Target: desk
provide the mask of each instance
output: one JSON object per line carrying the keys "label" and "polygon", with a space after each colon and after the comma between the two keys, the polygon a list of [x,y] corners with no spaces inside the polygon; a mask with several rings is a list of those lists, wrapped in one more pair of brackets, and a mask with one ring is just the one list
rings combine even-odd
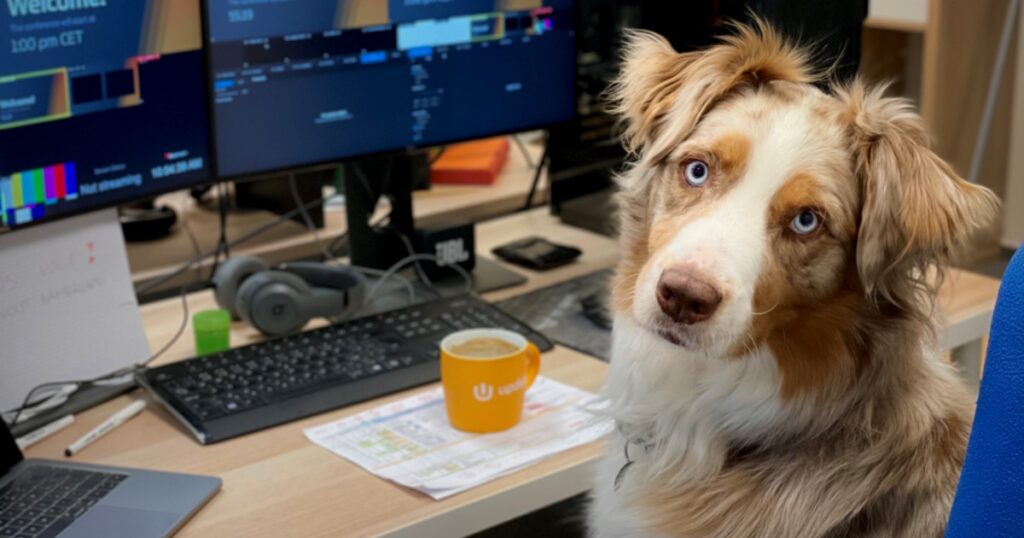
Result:
{"label": "desk", "polygon": [[[478,531],[589,490],[591,469],[600,452],[599,443],[583,446],[440,502],[373,476],[305,439],[301,429],[338,419],[405,396],[407,392],[317,416],[203,448],[163,409],[154,404],[136,419],[88,448],[77,459],[81,461],[216,475],[224,479],[224,489],[181,532],[181,536],[361,536],[376,535],[421,537],[462,535]],[[484,296],[494,300],[608,267],[616,261],[618,249],[613,240],[559,224],[544,208],[484,223],[478,227],[480,253],[488,253],[494,245],[533,233],[580,246],[584,253],[578,263],[544,274],[518,269],[530,277],[528,285]],[[991,315],[997,281],[954,271],[949,276],[940,302],[953,326],[944,333],[977,340],[985,333],[976,331],[979,321]],[[608,369],[604,363],[561,347],[544,355],[542,373],[554,379],[590,390],[598,390]],[[77,424],[28,450],[28,456],[58,458],[63,447],[130,400],[124,397],[80,415]],[[182,318],[177,298],[144,306],[143,317],[153,349],[160,347],[172,336]],[[170,350],[163,362],[185,358],[192,353],[191,338],[185,337]],[[210,292],[200,292],[187,298],[193,310],[214,306]],[[257,339],[255,331],[236,325],[233,330],[234,345]]]}

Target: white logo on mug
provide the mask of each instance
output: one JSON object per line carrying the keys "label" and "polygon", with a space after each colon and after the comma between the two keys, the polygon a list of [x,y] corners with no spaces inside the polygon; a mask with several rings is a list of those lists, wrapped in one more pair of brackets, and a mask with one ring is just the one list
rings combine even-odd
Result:
{"label": "white logo on mug", "polygon": [[486,383],[481,383],[473,387],[473,395],[476,400],[480,402],[486,402],[492,399],[494,394],[494,388],[490,385]]}
{"label": "white logo on mug", "polygon": [[522,390],[526,387],[527,381],[525,376],[522,376],[514,381],[513,383],[499,387],[498,391],[500,396],[508,396],[518,391]]}

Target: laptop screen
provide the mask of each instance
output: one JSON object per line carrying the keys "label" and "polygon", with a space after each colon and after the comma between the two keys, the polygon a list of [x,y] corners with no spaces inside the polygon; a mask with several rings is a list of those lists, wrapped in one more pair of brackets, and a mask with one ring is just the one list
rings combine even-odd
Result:
{"label": "laptop screen", "polygon": [[17,446],[13,437],[4,421],[0,419],[0,477],[23,459],[21,452]]}

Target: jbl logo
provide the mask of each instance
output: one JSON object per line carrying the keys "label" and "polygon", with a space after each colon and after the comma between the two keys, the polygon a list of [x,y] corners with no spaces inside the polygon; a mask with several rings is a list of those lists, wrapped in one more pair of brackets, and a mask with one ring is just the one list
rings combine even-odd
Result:
{"label": "jbl logo", "polygon": [[486,383],[481,383],[473,387],[473,395],[476,400],[480,402],[486,402],[492,399],[494,395],[494,387]]}
{"label": "jbl logo", "polygon": [[461,263],[469,260],[470,255],[466,249],[462,237],[439,242],[435,244],[435,251],[438,265],[443,266],[451,265]]}

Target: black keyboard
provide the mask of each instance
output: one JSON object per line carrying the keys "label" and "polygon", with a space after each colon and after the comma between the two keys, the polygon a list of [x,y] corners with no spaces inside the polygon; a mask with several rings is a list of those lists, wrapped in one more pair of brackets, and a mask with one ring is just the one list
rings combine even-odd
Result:
{"label": "black keyboard", "polygon": [[48,538],[56,536],[105,496],[125,479],[127,475],[39,465],[31,465],[9,484],[0,489],[0,537],[33,538]]}
{"label": "black keyboard", "polygon": [[440,376],[438,345],[443,337],[457,330],[484,327],[504,328],[521,334],[545,351],[553,346],[547,338],[504,312],[474,296],[463,295],[370,316],[310,331],[258,343],[145,371],[139,375],[139,381],[167,405],[178,418],[183,421],[203,444],[214,443],[333,409],[371,399],[438,380]]}

